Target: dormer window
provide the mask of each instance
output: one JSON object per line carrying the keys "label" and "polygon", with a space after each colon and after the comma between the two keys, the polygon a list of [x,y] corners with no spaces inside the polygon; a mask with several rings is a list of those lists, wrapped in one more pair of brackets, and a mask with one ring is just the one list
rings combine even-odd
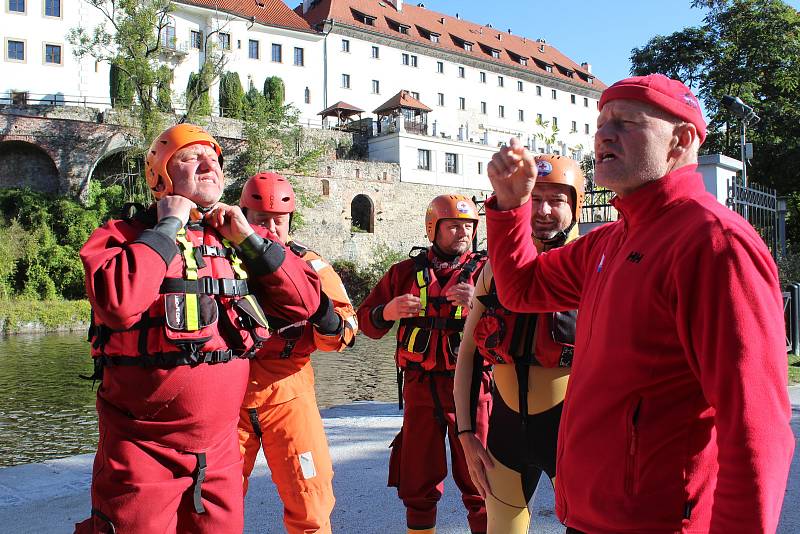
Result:
{"label": "dormer window", "polygon": [[481,43],[481,47],[485,53],[489,55],[494,58],[500,58],[500,50],[494,48]]}
{"label": "dormer window", "polygon": [[516,53],[509,50],[508,49],[508,53],[514,62],[518,63],[523,66],[527,66],[528,62],[528,58],[519,54]]}
{"label": "dormer window", "polygon": [[551,65],[545,65],[545,70],[548,72],[553,72],[553,70]]}
{"label": "dormer window", "polygon": [[460,38],[456,36],[451,34],[451,37],[454,43],[457,47],[462,48],[466,51],[473,51],[473,43]]}
{"label": "dormer window", "polygon": [[351,9],[353,16],[356,21],[369,26],[374,26],[375,24],[376,17],[369,15],[363,13],[354,9]]}
{"label": "dormer window", "polygon": [[499,58],[500,56],[500,51],[495,49],[492,49],[490,52],[492,57],[495,58]]}
{"label": "dormer window", "polygon": [[391,29],[399,33],[407,35],[409,32],[410,26],[403,24],[393,20],[386,18],[387,21]]}
{"label": "dormer window", "polygon": [[417,29],[420,35],[424,38],[428,40],[433,43],[439,43],[441,34],[428,30],[418,25],[417,24]]}
{"label": "dormer window", "polygon": [[472,44],[467,42],[464,42],[463,45],[464,50],[467,51],[472,51]]}

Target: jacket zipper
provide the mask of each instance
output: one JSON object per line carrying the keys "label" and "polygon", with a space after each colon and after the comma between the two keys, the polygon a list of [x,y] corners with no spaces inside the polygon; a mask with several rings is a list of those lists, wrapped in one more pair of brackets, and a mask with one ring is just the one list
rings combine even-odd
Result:
{"label": "jacket zipper", "polygon": [[638,440],[638,423],[642,402],[641,396],[637,400],[630,418],[630,425],[629,440],[626,463],[625,480],[625,490],[628,495],[634,495],[636,488],[636,479]]}

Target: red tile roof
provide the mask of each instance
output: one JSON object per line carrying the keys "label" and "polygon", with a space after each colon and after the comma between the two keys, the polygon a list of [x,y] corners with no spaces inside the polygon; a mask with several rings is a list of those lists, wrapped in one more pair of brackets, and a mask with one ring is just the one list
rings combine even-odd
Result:
{"label": "red tile roof", "polygon": [[[304,17],[313,28],[326,20],[331,19],[341,24],[387,35],[400,40],[424,45],[468,57],[526,70],[544,77],[599,91],[605,89],[606,85],[551,45],[457,18],[404,2],[401,11],[397,11],[393,4],[386,0],[320,0]],[[440,35],[438,43],[431,42],[430,33]],[[473,44],[471,51],[464,49],[464,42]],[[364,16],[374,20],[371,25],[363,21]],[[302,3],[294,11],[302,15]],[[586,82],[587,77],[595,78],[593,84]],[[527,65],[520,64],[520,58],[526,58]],[[494,49],[499,57],[491,57]],[[400,27],[405,28],[406,33],[399,32]],[[553,72],[546,70],[549,65]],[[568,76],[573,71],[573,77]]]}
{"label": "red tile roof", "polygon": [[391,111],[403,108],[428,112],[433,110],[415,98],[406,90],[402,90],[372,112],[378,115],[384,114],[388,111]]}
{"label": "red tile roof", "polygon": [[252,19],[256,22],[265,25],[282,27],[304,31],[313,31],[308,22],[292,10],[281,0],[176,0],[178,3],[202,7],[227,13],[248,19]]}
{"label": "red tile roof", "polygon": [[330,115],[335,116],[338,114],[345,116],[350,116],[348,115],[363,113],[364,110],[343,101],[338,101],[338,102],[318,113],[318,115],[326,116]]}

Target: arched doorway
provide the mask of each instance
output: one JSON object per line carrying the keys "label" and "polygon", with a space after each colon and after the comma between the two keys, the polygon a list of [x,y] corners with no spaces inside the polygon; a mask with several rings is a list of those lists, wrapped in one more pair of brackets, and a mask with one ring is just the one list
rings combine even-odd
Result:
{"label": "arched doorway", "polygon": [[59,172],[52,158],[42,149],[34,144],[22,141],[6,141],[0,143],[0,188],[28,188],[47,193],[57,193],[59,189]]}
{"label": "arched doorway", "polygon": [[144,166],[142,156],[134,153],[129,147],[121,147],[103,155],[96,163],[90,175],[90,183],[96,182],[106,186],[119,185],[122,189],[126,200],[146,203],[150,198],[150,193],[144,179]]}
{"label": "arched doorway", "polygon": [[371,199],[367,196],[363,194],[357,194],[351,202],[351,212],[352,230],[356,232],[361,232],[374,233],[374,205]]}

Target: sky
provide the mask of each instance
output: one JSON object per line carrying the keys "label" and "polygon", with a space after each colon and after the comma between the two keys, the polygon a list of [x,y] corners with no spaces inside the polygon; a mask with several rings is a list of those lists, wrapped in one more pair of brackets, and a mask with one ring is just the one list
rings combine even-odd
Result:
{"label": "sky", "polygon": [[[414,5],[422,1],[428,9],[454,16],[457,12],[465,20],[482,24],[491,23],[495,29],[511,29],[513,33],[534,39],[543,38],[577,63],[590,62],[593,74],[608,85],[629,76],[631,49],[645,45],[654,35],[668,35],[689,26],[702,25],[706,10],[690,8],[691,0],[546,0],[415,0]],[[788,4],[800,10],[800,0],[788,0]]]}

